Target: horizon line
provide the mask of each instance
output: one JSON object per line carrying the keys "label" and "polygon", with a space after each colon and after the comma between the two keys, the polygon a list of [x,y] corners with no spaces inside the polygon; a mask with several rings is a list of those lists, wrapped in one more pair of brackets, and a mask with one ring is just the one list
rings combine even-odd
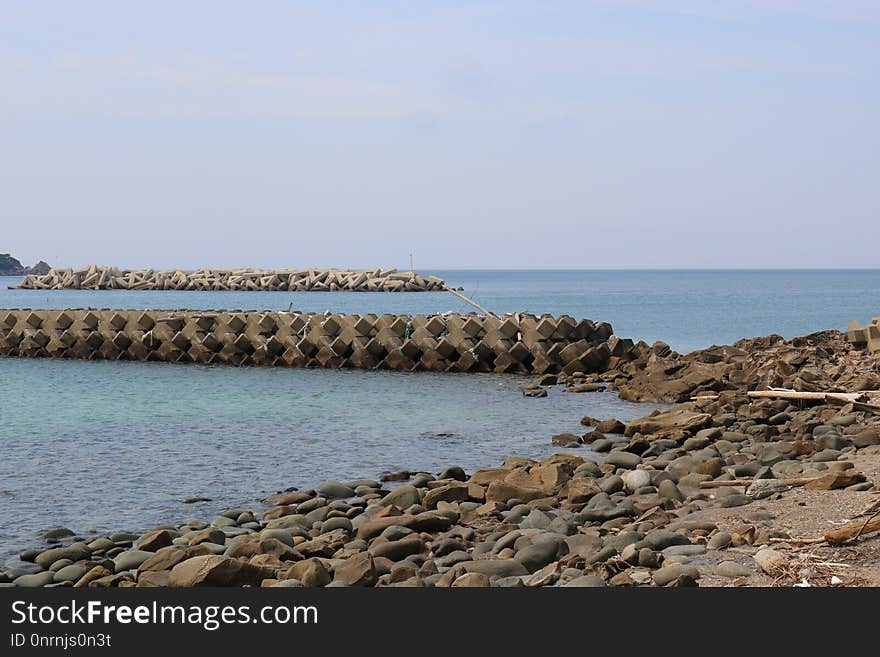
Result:
{"label": "horizon line", "polygon": [[476,268],[464,267],[428,267],[423,270],[416,268],[416,271],[429,271],[433,270],[446,271],[587,271],[880,271],[880,267],[612,267],[574,268],[545,268],[541,267],[531,268],[492,268],[480,267]]}
{"label": "horizon line", "polygon": [[[806,271],[880,271],[880,267],[833,267],[829,266],[807,267],[686,267],[667,266],[647,267],[592,267],[588,268],[572,267],[438,267],[415,268],[414,272],[445,271],[465,272],[472,271],[547,272],[622,272],[638,271],[653,272],[660,271],[693,272],[756,271],[801,272]],[[360,267],[304,267],[316,269],[374,269],[375,267],[366,266]],[[238,267],[201,266],[195,268],[222,269],[233,269]],[[255,269],[262,269],[269,271],[276,269],[284,269],[288,267],[251,267]],[[79,268],[75,266],[64,266],[58,265],[50,267],[56,269]],[[0,274],[4,277],[17,277],[21,274]],[[397,267],[398,271],[410,271],[409,269]],[[169,267],[169,270],[176,269],[186,269],[183,267]],[[146,267],[159,271],[161,267]],[[120,269],[138,269],[130,267],[120,267]]]}

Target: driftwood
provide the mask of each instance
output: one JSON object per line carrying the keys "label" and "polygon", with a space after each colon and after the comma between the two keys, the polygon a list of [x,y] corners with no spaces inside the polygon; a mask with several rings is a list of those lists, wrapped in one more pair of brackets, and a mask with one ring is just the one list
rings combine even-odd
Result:
{"label": "driftwood", "polygon": [[855,539],[862,535],[880,530],[880,509],[866,520],[857,520],[825,533],[824,540],[831,545],[839,545]]}
{"label": "driftwood", "polygon": [[875,397],[880,397],[880,391],[863,391],[851,393],[837,392],[807,392],[784,389],[770,388],[769,390],[763,391],[748,391],[747,396],[755,398],[771,398],[801,400],[825,401],[831,399],[842,401],[849,403],[861,401],[868,401]]}
{"label": "driftwood", "polygon": [[[796,478],[779,480],[763,480],[764,481],[774,481],[790,487],[804,486],[814,490],[835,490],[865,481],[865,474],[858,472],[849,469],[848,471],[830,471],[820,476]],[[700,483],[700,488],[713,488],[731,486],[749,486],[762,480],[750,479],[710,481]]]}
{"label": "driftwood", "polygon": [[[880,391],[864,391],[852,393],[836,392],[805,392],[788,389],[771,388],[765,391],[750,391],[746,394],[752,398],[768,398],[816,401],[840,405],[852,404],[854,409],[862,411],[880,414],[880,406],[869,402],[876,401],[880,402]],[[705,394],[692,396],[689,401],[713,401],[718,399],[718,394]]]}
{"label": "driftwood", "polygon": [[855,517],[868,515],[867,519],[854,520],[842,526],[825,533],[822,537],[810,539],[797,539],[771,538],[770,543],[781,542],[789,543],[793,545],[806,545],[826,543],[832,546],[837,546],[856,539],[860,536],[880,530],[880,498],[871,503]]}
{"label": "driftwood", "polygon": [[[748,479],[712,481],[708,481],[700,482],[699,487],[705,489],[740,486],[748,487],[755,482],[761,480],[750,478]],[[797,478],[781,480],[771,480],[778,481],[788,486],[795,487],[803,486],[815,480],[823,478],[826,474],[821,477]]]}
{"label": "driftwood", "polygon": [[858,514],[858,516],[873,515],[877,512],[880,512],[880,498],[870,503],[870,504]]}
{"label": "driftwood", "polygon": [[805,392],[786,389],[771,388],[765,391],[750,391],[746,394],[752,398],[769,398],[817,401],[839,405],[852,404],[855,410],[880,414],[880,405],[869,403],[873,401],[880,401],[880,391],[863,391],[851,393],[837,392]]}
{"label": "driftwood", "polygon": [[788,538],[772,537],[768,539],[771,544],[783,543],[792,545],[793,546],[812,545],[826,542],[824,537],[808,539]]}
{"label": "driftwood", "polygon": [[880,415],[880,406],[877,405],[859,402],[852,402],[853,409],[861,411]]}

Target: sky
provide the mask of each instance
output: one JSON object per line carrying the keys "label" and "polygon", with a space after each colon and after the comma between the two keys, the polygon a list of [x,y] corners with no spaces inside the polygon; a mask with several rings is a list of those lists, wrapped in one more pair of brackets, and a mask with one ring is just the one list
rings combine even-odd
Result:
{"label": "sky", "polygon": [[0,0],[0,252],[10,251],[28,265],[42,258],[57,266],[104,264],[132,268],[390,266],[423,268],[623,268],[880,267],[880,2],[839,0],[387,1],[149,2]]}

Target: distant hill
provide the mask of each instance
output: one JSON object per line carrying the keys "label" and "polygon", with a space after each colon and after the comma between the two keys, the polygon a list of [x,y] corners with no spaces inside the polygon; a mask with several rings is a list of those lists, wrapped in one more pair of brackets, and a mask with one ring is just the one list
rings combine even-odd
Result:
{"label": "distant hill", "polygon": [[7,253],[8,254],[0,254],[0,275],[20,275],[35,274],[44,275],[49,272],[50,267],[45,261],[40,261],[32,267],[24,267],[19,260]]}
{"label": "distant hill", "polygon": [[8,254],[0,254],[0,274],[8,274],[12,275],[24,272],[23,271],[23,267],[20,261]]}

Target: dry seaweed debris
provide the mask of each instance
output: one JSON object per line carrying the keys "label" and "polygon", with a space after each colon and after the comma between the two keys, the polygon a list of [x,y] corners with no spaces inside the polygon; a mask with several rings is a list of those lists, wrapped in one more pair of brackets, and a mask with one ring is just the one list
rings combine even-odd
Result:
{"label": "dry seaweed debris", "polygon": [[852,565],[835,561],[829,561],[827,557],[807,552],[800,552],[789,559],[786,564],[776,576],[771,586],[776,587],[849,587],[866,585],[866,581],[851,572]]}

